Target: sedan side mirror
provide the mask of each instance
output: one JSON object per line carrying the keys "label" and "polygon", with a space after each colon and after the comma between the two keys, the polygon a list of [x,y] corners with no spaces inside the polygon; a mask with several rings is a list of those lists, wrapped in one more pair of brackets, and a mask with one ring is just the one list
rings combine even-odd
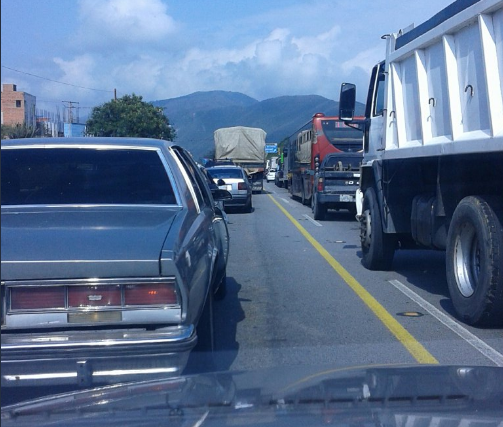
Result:
{"label": "sedan side mirror", "polygon": [[226,185],[225,181],[221,178],[219,178],[217,182],[218,187],[219,186]]}

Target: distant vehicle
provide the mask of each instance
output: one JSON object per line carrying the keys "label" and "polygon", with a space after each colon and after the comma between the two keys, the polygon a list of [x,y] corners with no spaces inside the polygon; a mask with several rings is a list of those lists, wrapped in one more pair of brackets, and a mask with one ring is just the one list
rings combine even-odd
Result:
{"label": "distant vehicle", "polygon": [[360,124],[347,125],[337,117],[328,117],[321,113],[316,113],[310,121],[289,137],[288,145],[289,179],[288,188],[291,195],[300,199],[303,204],[310,205],[312,196],[314,184],[314,175],[326,154],[341,152],[353,153],[363,150],[363,133]]}
{"label": "distant vehicle", "polygon": [[319,167],[316,171],[314,179],[313,195],[311,201],[311,205],[315,220],[324,220],[328,209],[346,209],[355,214],[356,214],[356,191],[359,187],[360,168],[363,157],[363,153],[334,153],[326,155]]}
{"label": "distant vehicle", "polygon": [[1,355],[2,387],[12,387],[59,384],[87,385],[177,375],[184,370],[190,352],[197,344],[200,349],[213,350],[213,295],[224,293],[228,247],[228,231],[224,220],[215,210],[214,201],[231,198],[229,192],[218,189],[210,190],[207,182],[188,152],[166,141],[134,138],[97,138],[84,138],[2,140],[1,197],[2,232],[1,273],[2,311]]}
{"label": "distant vehicle", "polygon": [[267,182],[271,182],[275,180],[276,172],[276,170],[275,169],[271,169],[267,172],[266,179]]}
{"label": "distant vehicle", "polygon": [[[207,182],[210,189],[210,190],[219,189],[218,185],[214,181],[207,171],[206,167],[202,166],[203,165],[198,165],[201,171],[205,177]],[[214,201],[215,207],[219,209],[221,214],[224,218],[227,223],[228,221],[227,216],[225,212],[224,200],[216,200]],[[223,184],[222,182],[221,185]]]}
{"label": "distant vehicle", "polygon": [[275,170],[277,169],[279,157],[273,157],[269,159],[267,159],[266,164],[266,169],[267,171],[271,170]]}
{"label": "distant vehicle", "polygon": [[289,152],[289,146],[288,142],[282,147],[282,155],[280,159],[279,165],[279,169],[276,174],[275,182],[278,187],[283,187],[288,190],[289,186],[289,181],[291,181],[290,163],[288,154]]}
{"label": "distant vehicle", "polygon": [[253,192],[261,192],[263,189],[264,172],[266,167],[266,162],[265,143],[266,133],[263,129],[239,126],[234,127],[224,128],[217,129],[214,133],[215,153],[215,161],[222,161],[229,160],[242,167],[250,178]]}
{"label": "distant vehicle", "polygon": [[[501,47],[501,30],[503,26],[503,1],[481,0],[477,1],[458,1],[416,28],[403,34],[388,34],[385,61],[377,64],[372,71],[366,107],[366,127],[360,188],[364,196],[360,216],[363,265],[370,270],[387,270],[391,268],[395,250],[399,248],[432,248],[446,250],[446,278],[452,302],[459,318],[471,325],[503,325],[503,92],[502,88],[503,54]],[[340,116],[349,123],[355,104],[355,85],[343,84],[341,91]]]}
{"label": "distant vehicle", "polygon": [[279,165],[278,168],[278,169],[275,174],[275,180],[274,178],[275,184],[275,185],[279,187],[283,187],[284,183],[283,182],[283,171]]}
{"label": "distant vehicle", "polygon": [[252,185],[245,172],[244,169],[239,166],[225,165],[227,166],[218,166],[210,167],[206,169],[209,174],[217,185],[222,189],[229,191],[233,198],[224,201],[224,207],[242,207],[247,212],[252,212]]}

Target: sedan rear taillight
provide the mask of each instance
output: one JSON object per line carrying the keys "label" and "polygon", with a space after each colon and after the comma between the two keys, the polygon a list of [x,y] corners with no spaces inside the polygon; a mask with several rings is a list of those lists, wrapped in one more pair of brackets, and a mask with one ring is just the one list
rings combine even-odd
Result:
{"label": "sedan rear taillight", "polygon": [[93,279],[85,284],[86,280],[78,280],[72,283],[62,281],[56,285],[30,283],[30,285],[20,285],[2,284],[2,291],[6,291],[6,295],[2,294],[2,299],[7,309],[1,312],[3,316],[10,311],[17,312],[36,310],[66,310],[70,312],[109,309],[117,310],[145,306],[153,307],[180,305],[175,278],[140,279],[136,278],[131,280]]}
{"label": "sedan rear taillight", "polygon": [[126,285],[124,294],[125,298],[125,305],[168,305],[177,303],[177,297],[174,283],[155,283],[151,284],[147,283],[143,284]]}
{"label": "sedan rear taillight", "polygon": [[14,287],[10,288],[10,308],[14,310],[48,309],[65,309],[65,291],[64,287],[58,286],[26,287],[22,286],[20,287]]}
{"label": "sedan rear taillight", "polygon": [[248,188],[247,184],[244,182],[239,182],[238,185],[238,190],[247,190]]}

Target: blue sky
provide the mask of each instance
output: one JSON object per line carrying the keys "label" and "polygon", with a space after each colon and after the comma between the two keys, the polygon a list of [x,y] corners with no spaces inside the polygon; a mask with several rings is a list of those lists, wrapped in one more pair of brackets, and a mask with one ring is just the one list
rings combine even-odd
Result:
{"label": "blue sky", "polygon": [[[135,92],[148,101],[178,97],[198,91],[221,90],[241,92],[259,100],[285,95],[317,94],[337,100],[340,84],[345,81],[357,83],[357,100],[364,101],[371,67],[384,56],[385,43],[379,36],[422,22],[448,5],[453,0],[291,0],[256,0],[250,1],[202,0],[1,0],[1,83],[16,83],[19,90],[37,96],[37,106],[51,110],[64,107],[62,101],[76,101],[82,107],[92,107],[111,100],[115,88],[118,96]],[[37,78],[30,73],[50,80]]]}

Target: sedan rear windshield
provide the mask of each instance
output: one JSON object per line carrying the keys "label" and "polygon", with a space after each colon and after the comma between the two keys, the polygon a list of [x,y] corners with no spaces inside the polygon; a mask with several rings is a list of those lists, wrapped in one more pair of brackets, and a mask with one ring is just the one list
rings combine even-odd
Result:
{"label": "sedan rear windshield", "polygon": [[62,204],[175,204],[176,200],[171,182],[164,166],[157,152],[152,150],[68,148],[26,148],[2,150],[1,169],[1,205]]}
{"label": "sedan rear windshield", "polygon": [[215,179],[224,178],[239,178],[243,179],[243,175],[241,170],[240,169],[232,168],[208,168],[207,170],[210,175]]}

